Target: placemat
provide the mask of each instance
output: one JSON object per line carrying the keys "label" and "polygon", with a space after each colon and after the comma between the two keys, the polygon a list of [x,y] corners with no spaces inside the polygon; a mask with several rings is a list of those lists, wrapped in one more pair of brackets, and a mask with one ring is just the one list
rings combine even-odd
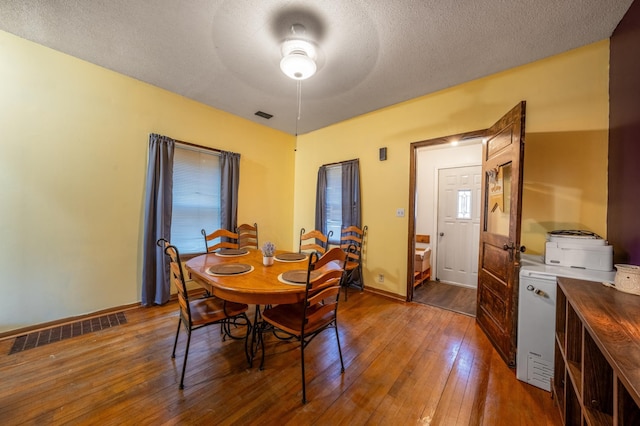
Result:
{"label": "placemat", "polygon": [[253,267],[249,264],[233,263],[226,264],[212,265],[206,272],[212,275],[236,275],[252,271]]}
{"label": "placemat", "polygon": [[284,284],[290,285],[301,286],[306,286],[306,282],[301,283],[291,282],[293,281],[288,281],[283,278],[283,274],[285,273],[282,273],[278,275],[278,281]]}
{"label": "placemat", "polygon": [[233,257],[240,256],[248,254],[249,251],[246,249],[222,249],[214,254],[223,257]]}
{"label": "placemat", "polygon": [[275,256],[275,259],[279,261],[286,262],[297,262],[306,259],[306,255],[303,253],[280,253]]}
{"label": "placemat", "polygon": [[[283,273],[282,276],[283,279],[292,283],[306,284],[307,274],[307,270],[291,270]],[[312,271],[310,276],[311,280],[315,279],[319,275],[319,271]]]}

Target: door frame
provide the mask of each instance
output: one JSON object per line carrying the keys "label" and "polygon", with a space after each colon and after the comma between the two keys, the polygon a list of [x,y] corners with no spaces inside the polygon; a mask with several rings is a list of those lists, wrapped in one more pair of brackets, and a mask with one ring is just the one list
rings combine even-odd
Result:
{"label": "door frame", "polygon": [[411,301],[413,297],[415,247],[416,221],[416,191],[417,149],[425,147],[450,144],[470,139],[477,139],[485,136],[488,129],[479,130],[430,139],[411,143],[410,148],[409,204],[408,231],[407,258],[407,282],[406,301]]}

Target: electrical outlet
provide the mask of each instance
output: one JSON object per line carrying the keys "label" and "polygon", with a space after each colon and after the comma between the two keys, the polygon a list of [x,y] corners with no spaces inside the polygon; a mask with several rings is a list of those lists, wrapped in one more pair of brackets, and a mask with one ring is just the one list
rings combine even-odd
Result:
{"label": "electrical outlet", "polygon": [[403,217],[405,216],[405,212],[404,208],[398,208],[396,212],[396,216],[399,217]]}
{"label": "electrical outlet", "polygon": [[383,283],[384,281],[384,274],[380,273],[379,275],[378,273],[378,281],[379,283]]}

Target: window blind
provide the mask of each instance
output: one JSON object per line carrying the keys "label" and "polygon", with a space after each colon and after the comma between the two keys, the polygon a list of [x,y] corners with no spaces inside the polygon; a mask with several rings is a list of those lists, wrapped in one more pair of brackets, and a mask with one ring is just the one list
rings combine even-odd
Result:
{"label": "window blind", "polygon": [[341,233],[342,221],[342,165],[328,166],[326,172],[327,183],[326,194],[326,207],[325,214],[327,226],[327,235],[333,230],[333,234],[330,239],[330,242],[334,244],[339,243]]}
{"label": "window blind", "polygon": [[205,251],[205,244],[201,232],[203,228],[209,233],[220,228],[221,184],[221,177],[220,162],[218,153],[189,146],[176,145],[174,156],[173,181],[173,193],[171,235],[171,241],[183,254],[194,253],[201,253]]}

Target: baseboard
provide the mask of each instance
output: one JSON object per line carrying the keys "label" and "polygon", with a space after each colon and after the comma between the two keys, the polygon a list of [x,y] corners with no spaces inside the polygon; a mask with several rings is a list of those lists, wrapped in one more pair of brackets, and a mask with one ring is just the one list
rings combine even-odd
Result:
{"label": "baseboard", "polygon": [[[44,323],[37,324],[0,333],[0,341],[31,333],[35,331],[45,330],[69,323],[110,314],[115,312],[119,312],[138,308],[142,306],[140,302],[133,303],[114,307],[79,316],[69,317]],[[189,290],[189,296],[198,297],[206,293],[203,288],[199,288],[197,289]],[[177,293],[175,293],[170,295],[169,303],[177,300]]]}
{"label": "baseboard", "polygon": [[369,287],[365,287],[364,291],[376,294],[377,295],[381,296],[398,301],[406,302],[406,298],[400,295],[383,290],[373,288]]}
{"label": "baseboard", "polygon": [[124,305],[123,305],[106,309],[91,313],[78,316],[70,317],[43,323],[33,325],[0,333],[0,341],[31,333],[35,331],[45,330],[51,328],[78,321],[110,314],[115,312],[119,312],[134,309],[140,307],[140,302]]}

